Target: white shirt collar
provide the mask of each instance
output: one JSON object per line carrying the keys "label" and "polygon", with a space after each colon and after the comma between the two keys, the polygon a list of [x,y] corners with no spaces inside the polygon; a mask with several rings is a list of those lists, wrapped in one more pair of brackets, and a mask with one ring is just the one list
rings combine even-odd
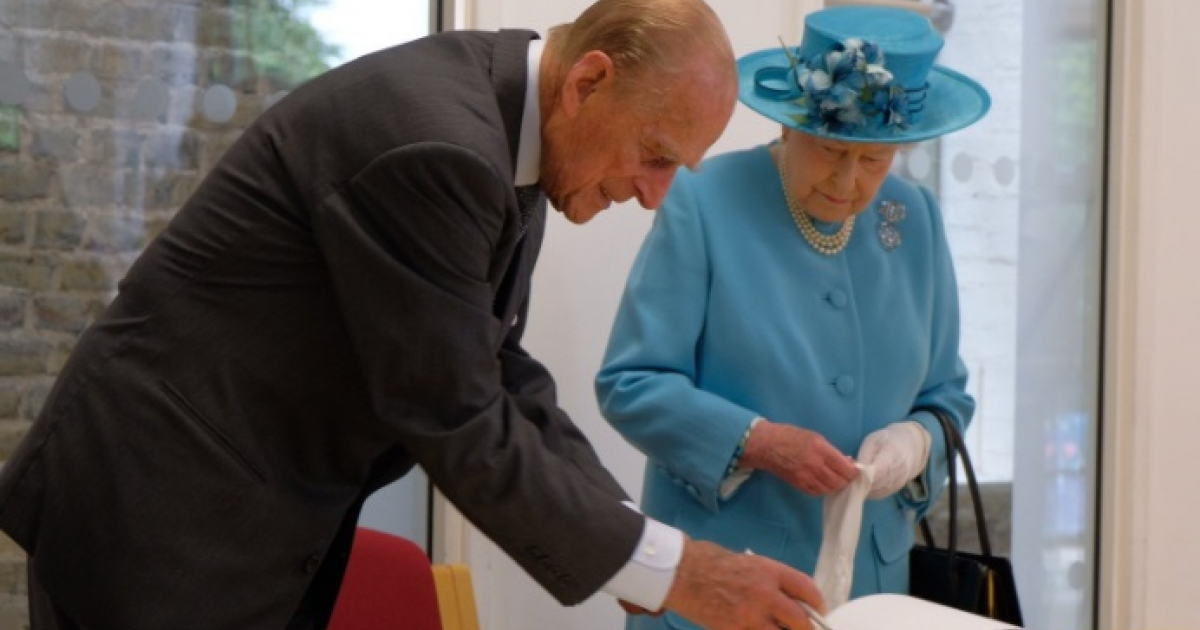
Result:
{"label": "white shirt collar", "polygon": [[544,40],[530,40],[527,56],[527,88],[521,126],[515,170],[515,186],[536,184],[540,177],[540,152],[541,146],[539,97],[538,99],[540,66],[544,44]]}

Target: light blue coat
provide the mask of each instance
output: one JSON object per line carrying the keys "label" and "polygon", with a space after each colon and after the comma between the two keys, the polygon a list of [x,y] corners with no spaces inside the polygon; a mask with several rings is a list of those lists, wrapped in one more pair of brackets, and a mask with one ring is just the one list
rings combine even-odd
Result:
{"label": "light blue coat", "polygon": [[[596,387],[603,414],[620,433],[648,457],[642,501],[645,512],[696,537],[736,550],[750,549],[812,574],[822,538],[822,499],[807,495],[759,470],[725,500],[719,491],[743,434],[756,416],[813,430],[853,457],[867,434],[897,420],[916,419],[931,433],[932,448],[923,487],[935,490],[919,500],[906,492],[865,504],[852,595],[908,591],[908,553],[913,543],[913,513],[923,514],[946,480],[943,435],[934,416],[917,408],[936,405],[966,428],[975,406],[965,389],[967,371],[959,356],[959,316],[956,281],[938,206],[926,190],[889,175],[873,205],[860,214],[847,249],[832,257],[819,254],[802,239],[787,209],[777,171],[765,145],[708,159],[697,173],[680,172],[632,268]],[[906,217],[894,224],[904,241],[891,252],[882,245],[879,206],[884,199],[905,205]],[[696,627],[670,613],[659,618],[631,617],[631,628]]]}

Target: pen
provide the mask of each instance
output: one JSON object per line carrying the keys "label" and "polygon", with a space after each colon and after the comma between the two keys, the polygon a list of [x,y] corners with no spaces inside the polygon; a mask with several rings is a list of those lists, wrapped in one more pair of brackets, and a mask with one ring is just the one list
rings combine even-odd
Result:
{"label": "pen", "polygon": [[[809,604],[801,600],[794,600],[804,608],[810,619],[820,630],[834,630],[827,621]],[[753,551],[747,548],[744,553],[748,555],[755,555]]]}

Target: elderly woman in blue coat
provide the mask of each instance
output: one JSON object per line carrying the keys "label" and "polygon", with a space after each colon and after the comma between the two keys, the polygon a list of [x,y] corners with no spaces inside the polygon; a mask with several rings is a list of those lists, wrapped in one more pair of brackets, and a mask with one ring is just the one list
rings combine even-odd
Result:
{"label": "elderly woman in blue coat", "polygon": [[[940,410],[965,430],[975,408],[959,351],[959,313],[955,275],[938,204],[930,192],[889,173],[894,157],[906,145],[960,129],[980,119],[991,104],[987,92],[972,79],[933,63],[943,41],[922,16],[900,9],[844,7],[810,13],[800,47],[759,51],[739,60],[741,102],[782,125],[782,140],[711,158],[695,173],[679,173],[632,268],[595,390],[607,421],[647,457],[642,509],[696,538],[769,556],[811,574],[822,543],[822,499],[845,488],[860,473],[854,462],[872,466],[873,482],[863,512],[850,595],[907,591],[914,516],[923,514],[944,484],[946,460],[942,431],[930,409]],[[631,616],[630,628],[693,628],[690,623],[669,613],[661,617]]]}

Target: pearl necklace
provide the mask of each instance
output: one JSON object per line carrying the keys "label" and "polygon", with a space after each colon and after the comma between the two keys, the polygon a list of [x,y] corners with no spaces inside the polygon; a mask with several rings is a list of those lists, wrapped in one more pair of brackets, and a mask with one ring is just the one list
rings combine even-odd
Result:
{"label": "pearl necklace", "polygon": [[833,234],[824,234],[817,229],[811,218],[791,197],[788,185],[786,163],[786,147],[779,146],[779,163],[778,167],[784,196],[793,219],[803,237],[818,253],[828,256],[832,256],[842,251],[848,243],[852,234],[856,217],[852,216],[845,221],[837,232]]}

